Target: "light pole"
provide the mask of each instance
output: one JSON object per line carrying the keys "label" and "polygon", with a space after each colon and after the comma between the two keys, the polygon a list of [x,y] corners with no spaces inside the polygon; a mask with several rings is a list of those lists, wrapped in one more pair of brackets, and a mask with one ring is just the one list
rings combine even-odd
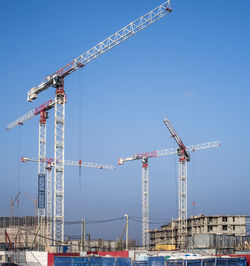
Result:
{"label": "light pole", "polygon": [[127,214],[123,215],[126,217],[126,250],[128,250],[128,215]]}

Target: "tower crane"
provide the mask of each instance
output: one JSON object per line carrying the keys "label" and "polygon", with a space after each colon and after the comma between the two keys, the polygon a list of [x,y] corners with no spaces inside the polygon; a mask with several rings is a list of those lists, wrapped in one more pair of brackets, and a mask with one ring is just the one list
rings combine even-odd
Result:
{"label": "tower crane", "polygon": [[[142,162],[142,245],[145,249],[149,247],[149,180],[148,159],[150,158],[175,154],[179,154],[179,149],[173,148],[169,148],[171,149],[155,150],[155,151],[136,154],[126,158],[119,158],[118,163],[118,165],[122,165],[126,162],[137,160],[141,160]],[[185,147],[186,148],[186,152],[189,154],[190,151],[194,151],[204,149],[217,147],[221,145],[220,141],[215,141],[211,142],[206,143],[193,145]]]}
{"label": "tower crane", "polygon": [[65,104],[66,100],[64,86],[64,80],[68,75],[85,66],[92,61],[111,49],[157,21],[166,15],[172,12],[170,1],[169,0],[164,3],[121,29],[83,54],[73,60],[68,64],[48,76],[36,87],[31,88],[28,92],[27,99],[28,101],[32,101],[38,97],[38,94],[52,86],[56,89],[55,94],[55,120],[54,143],[54,176],[55,180],[54,185],[54,239],[61,243],[64,241],[64,134],[65,126],[64,128],[65,116]]}
{"label": "tower crane", "polygon": [[[179,240],[178,238],[180,248],[184,248],[185,246],[187,235],[187,164],[190,160],[189,148],[185,146],[183,142],[171,124],[168,118],[166,117],[165,116],[164,123],[170,132],[171,136],[172,137],[173,137],[179,147],[177,150],[177,155],[179,156],[178,179],[179,183],[178,188],[179,193],[178,198],[178,212],[179,218],[178,216],[179,223],[178,227],[179,231]],[[219,142],[217,146],[222,146]]]}
{"label": "tower crane", "polygon": [[[53,158],[45,158],[44,163],[46,163],[47,177],[47,231],[47,238],[50,239],[52,238],[52,166],[53,168],[55,164]],[[102,169],[115,170],[115,166],[106,164],[95,163],[82,161],[80,159],[79,161],[65,160],[63,165],[72,166],[85,167]],[[37,162],[40,160],[36,159],[30,158],[24,156],[22,157],[21,158],[21,162]]]}
{"label": "tower crane", "polygon": [[[46,121],[48,117],[48,111],[53,108],[54,108],[55,104],[55,100],[50,100],[46,102],[23,115],[14,121],[8,124],[6,129],[9,130],[19,125],[23,125],[27,121],[36,116],[40,113],[39,126],[39,141],[38,158],[41,158],[38,162],[38,226],[43,234],[45,233],[45,186],[45,165],[44,161],[46,157]],[[49,186],[48,182],[51,182],[47,178],[47,186]],[[40,237],[39,240],[40,243]]]}

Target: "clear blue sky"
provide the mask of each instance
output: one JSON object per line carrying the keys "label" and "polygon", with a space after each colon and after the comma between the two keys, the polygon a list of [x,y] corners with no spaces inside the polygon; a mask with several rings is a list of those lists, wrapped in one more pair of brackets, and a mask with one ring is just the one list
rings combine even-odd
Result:
{"label": "clear blue sky", "polygon": [[[189,1],[174,0],[172,13],[91,63],[65,79],[65,89],[67,94],[65,148],[65,159],[79,160],[115,164],[118,158],[141,152],[176,147],[163,123],[164,114],[168,116],[186,145],[202,143],[219,139],[223,147],[193,153],[188,168],[188,204],[189,214],[249,214],[249,181],[250,91],[249,73],[250,65],[250,20],[249,16],[250,4],[248,0],[235,1],[231,0]],[[21,128],[5,131],[6,125],[28,111],[54,97],[54,88],[42,93],[34,103],[26,103],[26,93],[32,87],[40,83],[43,77],[53,72],[130,22],[162,3],[158,0],[86,1],[10,1],[2,0],[0,14],[1,39],[0,45],[1,57],[1,91],[2,95],[1,112],[1,161],[0,216],[10,215],[10,199],[20,190],[34,196],[37,192],[37,164],[18,164],[18,156],[25,155],[36,158],[38,153],[38,117],[32,119]],[[93,169],[82,169],[82,188],[79,187],[78,168],[65,168],[65,221],[78,220],[83,217],[91,221],[119,217],[125,214],[141,217],[141,163],[136,161],[118,167],[115,171],[101,171]],[[150,159],[150,218],[166,220],[177,217],[177,156]],[[88,226],[87,231],[94,237],[116,238],[120,235],[124,221]],[[32,202],[22,196],[19,209],[15,208],[15,215],[33,215]],[[53,110],[47,123],[48,157],[53,157]],[[140,223],[131,222],[130,228],[131,238],[141,238]],[[66,233],[78,233],[80,226],[74,228],[67,226]],[[195,210],[191,205],[196,202]]]}

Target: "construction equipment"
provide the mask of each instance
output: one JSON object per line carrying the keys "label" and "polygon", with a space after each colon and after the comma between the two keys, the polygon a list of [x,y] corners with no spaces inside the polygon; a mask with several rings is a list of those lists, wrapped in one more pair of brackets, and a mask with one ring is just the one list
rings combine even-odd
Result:
{"label": "construction equipment", "polygon": [[[47,220],[47,236],[48,240],[52,238],[52,187],[52,169],[55,165],[54,160],[53,158],[45,158],[44,163],[46,163],[47,177],[47,216],[46,214]],[[72,166],[85,167],[103,169],[114,170],[116,166],[104,164],[86,162],[79,160],[80,161],[65,160],[63,165]],[[24,156],[22,157],[21,158],[21,162],[37,162],[40,160],[36,159],[30,158]]]}
{"label": "construction equipment", "polygon": [[[68,160],[64,160],[64,165],[70,166],[87,167],[93,168],[104,169],[115,170],[115,166],[106,164],[95,163],[82,161],[81,160],[77,161]],[[38,159],[34,159],[23,156],[22,158],[21,156],[21,162],[26,162],[30,161],[32,162],[36,162],[40,161]],[[45,161],[45,163],[49,164],[52,166],[56,165],[55,164],[54,159],[50,158],[46,158]]]}
{"label": "construction equipment", "polygon": [[[7,130],[13,129],[15,127],[19,125],[23,125],[27,121],[39,114],[40,114],[39,125],[39,155],[40,160],[36,159],[32,160],[38,163],[38,192],[39,198],[38,203],[38,223],[42,225],[39,226],[40,230],[40,234],[45,234],[45,230],[47,231],[47,235],[52,238],[50,232],[52,232],[51,224],[52,214],[52,169],[51,164],[54,164],[52,159],[46,158],[46,121],[48,117],[48,111],[53,108],[54,108],[55,104],[54,100],[49,100],[43,104],[21,116],[21,117],[12,122],[7,125]],[[66,165],[80,166],[78,168],[85,167],[102,168],[109,169],[109,165],[98,164],[94,163],[83,162],[83,164],[81,160],[77,161],[66,161]],[[46,168],[47,184],[47,198],[45,196],[46,192],[45,179],[45,170]],[[22,157],[20,161],[25,162],[32,159]],[[45,199],[47,199],[47,215],[46,216],[45,209]],[[45,220],[47,216],[47,229],[45,229],[46,221]],[[39,236],[39,244],[42,245],[41,240],[42,240]],[[114,169],[114,167],[110,165],[110,169]]]}
{"label": "construction equipment", "polygon": [[13,210],[14,204],[17,200],[18,202],[19,195],[20,197],[21,192],[18,192],[18,193],[14,199],[12,197],[11,200],[11,217],[13,217]]}
{"label": "construction equipment", "polygon": [[[179,149],[173,148],[170,149],[156,150],[155,151],[143,153],[135,154],[127,158],[119,158],[118,163],[120,165],[124,164],[125,162],[137,160],[142,160],[142,245],[145,249],[149,247],[149,180],[148,159],[150,158],[175,154],[179,154]],[[193,145],[185,147],[186,149],[186,153],[190,154],[189,153],[189,151],[193,151],[210,148],[217,147],[221,145],[221,141],[215,141],[213,142],[209,142],[201,144]]]}
{"label": "construction equipment", "polygon": [[[28,112],[16,120],[8,124],[6,129],[9,130],[19,125],[23,125],[27,121],[39,114],[40,114],[39,125],[39,145],[38,158],[41,158],[38,162],[38,223],[41,223],[41,232],[44,233],[45,231],[45,198],[46,200],[45,193],[45,165],[44,161],[46,157],[46,121],[48,117],[48,110],[54,108],[55,104],[54,100],[50,100],[32,110]],[[39,242],[40,244],[40,237]]]}
{"label": "construction equipment", "polygon": [[33,217],[37,217],[37,200],[36,196],[35,199],[33,199],[25,192],[23,192],[26,197],[31,200],[34,205],[35,209],[34,215],[36,215]]}
{"label": "construction equipment", "polygon": [[36,108],[35,108],[32,110],[23,115],[14,121],[8,124],[6,128],[8,130],[12,129],[17,126],[19,125],[23,125],[24,123],[25,122],[29,120],[37,115],[42,113],[51,109],[55,106],[55,104],[54,100],[50,100],[48,101]]}
{"label": "construction equipment", "polygon": [[179,146],[177,155],[179,156],[179,167],[178,176],[179,186],[178,201],[179,227],[179,238],[178,240],[180,249],[181,248],[185,248],[186,241],[187,235],[187,164],[190,160],[190,155],[181,139],[171,124],[167,117],[165,117],[164,122],[164,123],[167,127],[169,130],[171,135],[175,140],[178,146]]}
{"label": "construction equipment", "polygon": [[6,249],[9,251],[14,249],[13,245],[9,236],[7,232],[7,230],[5,230],[5,239]]}
{"label": "construction equipment", "polygon": [[[179,157],[179,162],[178,179],[179,183],[178,188],[179,188],[178,199],[178,210],[179,218],[178,216],[179,224],[178,226],[179,230],[179,238],[178,240],[179,248],[185,248],[186,243],[187,239],[187,164],[190,160],[189,147],[186,147],[174,128],[173,127],[167,117],[166,118],[165,116],[164,123],[170,132],[172,138],[173,137],[174,138],[176,142],[179,147],[177,150],[177,154]],[[221,146],[220,142],[216,146]],[[197,150],[197,147],[193,149]]]}
{"label": "construction equipment", "polygon": [[[126,26],[75,59],[65,66],[54,73],[48,76],[36,87],[34,87],[28,91],[27,101],[32,101],[38,97],[38,94],[50,87],[54,87],[56,89],[55,104],[55,118],[54,153],[54,175],[55,179],[54,186],[54,238],[59,244],[63,242],[64,238],[64,132],[65,110],[65,106],[66,98],[64,88],[64,78],[73,72],[85,66],[90,62],[137,33],[150,25],[166,15],[172,12],[172,9],[170,4],[170,0],[159,6]],[[42,175],[40,180],[43,181]]]}

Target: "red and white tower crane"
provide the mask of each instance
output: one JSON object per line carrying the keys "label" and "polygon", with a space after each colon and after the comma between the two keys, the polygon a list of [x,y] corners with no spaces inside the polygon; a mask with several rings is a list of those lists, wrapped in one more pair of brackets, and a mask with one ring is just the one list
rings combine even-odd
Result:
{"label": "red and white tower crane", "polygon": [[55,204],[54,209],[54,239],[58,240],[58,244],[62,243],[64,239],[64,134],[65,112],[65,101],[64,78],[73,72],[85,66],[90,62],[106,52],[134,35],[166,15],[172,12],[170,0],[159,6],[126,26],[89,50],[73,60],[71,62],[54,73],[46,77],[37,87],[33,87],[28,93],[27,101],[32,101],[37,98],[38,94],[50,87],[54,87],[56,89],[55,102],[55,118],[54,153],[54,175],[55,179],[54,186],[54,200]]}
{"label": "red and white tower crane", "polygon": [[[157,150],[150,152],[135,154],[129,157],[125,158],[119,158],[118,163],[120,165],[124,164],[125,162],[137,160],[142,160],[142,245],[145,249],[149,247],[149,176],[148,163],[148,159],[154,157],[165,156],[175,154],[179,154],[179,149],[173,148],[168,149],[158,150]],[[185,147],[186,151],[189,155],[189,151],[193,151],[210,148],[217,147],[221,145],[220,141],[215,141],[213,142],[209,142],[201,144],[193,145]]]}
{"label": "red and white tower crane", "polygon": [[177,133],[171,124],[167,117],[163,120],[165,124],[169,130],[171,135],[175,140],[178,146],[179,146],[178,153],[177,153],[179,157],[178,178],[179,184],[178,189],[179,193],[178,197],[178,201],[179,227],[178,225],[179,231],[179,239],[178,239],[180,247],[184,247],[186,241],[187,233],[187,164],[190,160],[190,155],[186,147]]}
{"label": "red and white tower crane", "polygon": [[[53,158],[45,158],[44,162],[46,165],[47,174],[46,172],[47,180],[47,206],[46,211],[47,209],[47,216],[46,214],[47,220],[47,238],[48,240],[52,238],[52,217],[53,219],[52,210],[53,206],[52,205],[52,168],[54,167],[55,163]],[[116,166],[105,164],[96,163],[81,161],[80,159],[79,161],[65,160],[64,165],[70,166],[87,167],[92,168],[103,169],[114,170]],[[21,162],[38,162],[41,160],[26,157],[22,156],[24,157],[21,157]]]}
{"label": "red and white tower crane", "polygon": [[[178,185],[178,212],[179,218],[178,216],[179,224],[178,228],[179,230],[179,238],[178,240],[180,249],[181,248],[185,248],[186,241],[187,237],[187,164],[190,160],[190,156],[189,151],[190,151],[190,147],[186,147],[174,128],[173,127],[167,117],[166,118],[165,116],[164,123],[169,130],[171,135],[175,140],[177,144],[179,147],[177,150],[177,155],[179,156],[178,179],[179,184]],[[217,142],[216,145],[212,147],[222,146],[220,142]],[[209,146],[205,148],[211,148],[211,146]],[[196,151],[198,149],[194,147],[193,147]]]}
{"label": "red and white tower crane", "polygon": [[[45,182],[45,169],[46,147],[46,121],[48,117],[48,111],[53,108],[54,108],[55,104],[54,100],[50,100],[36,108],[28,112],[20,117],[14,121],[8,124],[6,129],[9,130],[19,125],[23,125],[27,121],[36,116],[40,113],[39,126],[39,140],[38,159],[39,157],[38,166],[38,225],[42,234],[45,234],[45,214],[46,216],[45,209],[45,199],[46,201],[45,193],[46,187]],[[51,181],[49,175],[47,178],[47,186],[49,186]],[[39,245],[41,242],[39,237]]]}

